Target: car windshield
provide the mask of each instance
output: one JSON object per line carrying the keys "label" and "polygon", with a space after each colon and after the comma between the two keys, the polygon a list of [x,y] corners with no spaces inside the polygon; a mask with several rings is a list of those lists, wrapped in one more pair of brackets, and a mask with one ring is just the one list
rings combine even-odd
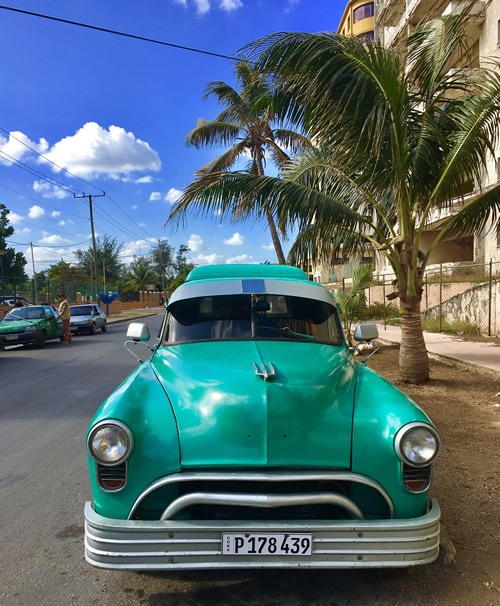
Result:
{"label": "car windshield", "polygon": [[43,308],[41,308],[30,306],[32,307],[17,308],[6,315],[3,319],[4,321],[31,320],[44,318],[44,312]]}
{"label": "car windshield", "polygon": [[172,303],[168,309],[168,316],[163,337],[164,344],[211,340],[272,339],[272,340],[317,342],[340,345],[342,341],[340,325],[335,307],[323,301],[299,297],[280,295],[241,295],[209,296],[182,300]]}
{"label": "car windshield", "polygon": [[92,315],[93,311],[93,310],[92,306],[73,306],[71,307],[70,308],[70,315],[73,316],[83,316]]}

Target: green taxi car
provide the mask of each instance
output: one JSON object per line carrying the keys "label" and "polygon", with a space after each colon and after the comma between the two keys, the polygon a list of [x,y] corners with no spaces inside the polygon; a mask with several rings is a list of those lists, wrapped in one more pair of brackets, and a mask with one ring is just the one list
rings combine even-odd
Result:
{"label": "green taxi car", "polygon": [[[433,462],[439,450],[439,437],[431,421],[413,401],[354,357],[345,341],[332,294],[295,267],[263,265],[226,265],[195,268],[170,298],[158,341],[137,368],[106,400],[92,419],[86,439],[93,500],[85,505],[85,555],[88,562],[102,568],[141,570],[234,568],[322,568],[403,567],[433,562],[439,554],[440,507],[429,494]],[[130,350],[150,338],[147,325],[132,322],[128,332]],[[369,341],[377,337],[376,325],[364,324],[356,328],[357,341]]]}
{"label": "green taxi car", "polygon": [[63,334],[62,321],[57,319],[58,314],[52,306],[48,305],[29,305],[31,306],[15,308],[4,316],[0,322],[0,342],[3,347],[11,345],[26,344],[33,344],[39,347],[44,347],[47,340],[59,338],[58,339],[63,342]]}

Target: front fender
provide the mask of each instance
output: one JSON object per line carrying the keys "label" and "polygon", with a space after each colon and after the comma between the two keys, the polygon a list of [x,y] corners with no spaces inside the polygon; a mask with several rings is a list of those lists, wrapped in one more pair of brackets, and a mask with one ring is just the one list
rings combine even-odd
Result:
{"label": "front fender", "polygon": [[359,364],[358,369],[354,413],[352,455],[352,471],[365,475],[378,481],[389,494],[393,502],[396,518],[408,518],[417,517],[427,512],[428,492],[414,494],[405,489],[402,480],[402,464],[396,453],[394,446],[394,438],[400,427],[410,422],[419,421],[432,425],[432,423],[422,410],[409,398],[386,380],[364,365]]}
{"label": "front fender", "polygon": [[89,428],[89,433],[95,424],[101,421],[114,419],[122,422],[132,431],[134,442],[133,451],[127,462],[127,483],[123,489],[115,493],[103,491],[97,483],[95,460],[88,455],[90,477],[95,511],[101,515],[122,519],[126,519],[131,508],[139,493],[153,481],[162,476],[180,471],[180,456],[177,426],[168,397],[155,376],[149,362],[145,362],[126,378],[124,382],[106,399],[94,416]]}

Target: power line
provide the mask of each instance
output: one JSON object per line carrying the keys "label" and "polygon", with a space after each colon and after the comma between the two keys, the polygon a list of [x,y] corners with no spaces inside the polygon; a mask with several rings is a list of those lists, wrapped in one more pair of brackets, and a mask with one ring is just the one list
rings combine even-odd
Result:
{"label": "power line", "polygon": [[142,41],[196,53],[239,62],[246,62],[245,59],[195,48],[167,42],[160,40],[137,35],[110,29],[75,21],[69,20],[48,15],[11,7],[0,5],[0,9],[37,17],[57,22],[63,23],[97,31],[111,34]]}
{"label": "power line", "polygon": [[0,155],[6,157],[10,163],[24,170],[33,176],[43,180],[47,182],[55,187],[68,191],[74,194],[76,192],[80,192],[82,191],[65,185],[33,168],[10,155],[5,152],[0,150]]}

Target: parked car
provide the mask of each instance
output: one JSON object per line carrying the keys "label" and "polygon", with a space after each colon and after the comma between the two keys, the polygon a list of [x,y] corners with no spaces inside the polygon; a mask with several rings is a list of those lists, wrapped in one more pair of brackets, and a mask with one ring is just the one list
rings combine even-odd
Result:
{"label": "parked car", "polygon": [[31,304],[28,300],[23,297],[6,296],[2,296],[1,298],[0,296],[0,305],[3,306],[15,306],[18,299],[20,299],[25,307],[31,305]]}
{"label": "parked car", "polygon": [[46,305],[32,305],[28,307],[15,308],[4,316],[0,322],[0,340],[3,346],[21,344],[34,344],[39,347],[44,347],[47,340],[59,338],[63,342],[63,336],[62,322],[57,319],[57,313],[52,306]]}
{"label": "parked car", "polygon": [[[430,495],[432,464],[439,451],[439,435],[429,418],[413,401],[354,357],[354,349],[347,347],[332,294],[295,267],[263,265],[226,265],[195,268],[171,296],[157,344],[149,348],[146,360],[109,396],[92,419],[87,436],[88,458],[93,500],[85,505],[85,552],[88,563],[110,569],[317,568],[403,567],[432,562],[439,553],[440,507]],[[134,322],[129,325],[127,348],[149,340],[148,326]],[[357,342],[372,342],[378,335],[375,324],[360,324],[354,333]]]}
{"label": "parked car", "polygon": [[107,332],[107,325],[106,316],[98,304],[82,304],[70,306],[70,329],[72,333],[80,333],[85,332],[93,334],[99,329],[103,332]]}

